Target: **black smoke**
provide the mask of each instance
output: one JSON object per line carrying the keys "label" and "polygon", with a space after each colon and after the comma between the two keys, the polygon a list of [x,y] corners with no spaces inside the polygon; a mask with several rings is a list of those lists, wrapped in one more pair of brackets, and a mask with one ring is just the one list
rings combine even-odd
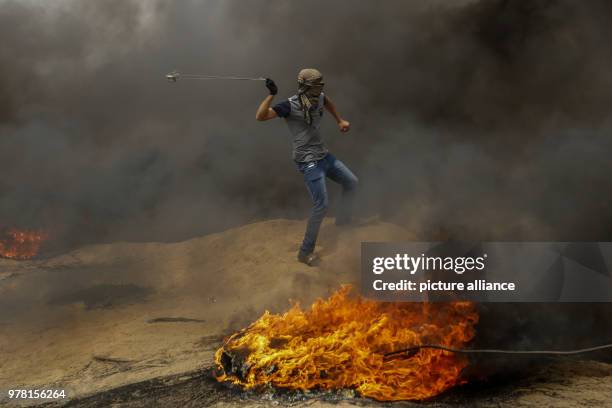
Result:
{"label": "black smoke", "polygon": [[255,108],[265,92],[261,83],[185,81],[167,84],[162,75],[175,68],[193,72],[271,76],[279,82],[282,98],[294,92],[296,71],[305,66],[319,67],[326,77],[328,93],[353,125],[352,133],[340,136],[329,119],[324,130],[331,149],[356,172],[362,181],[361,216],[380,214],[386,219],[405,225],[426,238],[466,235],[487,239],[605,239],[610,233],[610,147],[608,111],[612,97],[609,70],[612,52],[607,45],[611,8],[605,1],[573,2],[563,0],[431,2],[421,6],[414,2],[390,1],[378,6],[348,2],[191,2],[123,1],[79,2],[70,0],[52,3],[4,1],[0,8],[0,32],[4,44],[0,53],[0,161],[2,168],[0,215],[1,224],[49,228],[73,244],[104,240],[177,240],[261,218],[307,216],[308,197],[290,159],[288,135],[282,122],[260,124],[253,120]]}
{"label": "black smoke", "polygon": [[[0,0],[0,226],[44,228],[68,248],[88,243],[120,240],[176,241],[256,220],[281,217],[305,218],[309,207],[308,195],[291,160],[289,137],[282,121],[261,123],[254,121],[255,109],[266,92],[261,82],[180,81],[173,85],[162,78],[172,69],[217,75],[270,76],[280,86],[280,99],[294,94],[298,69],[315,66],[324,73],[327,91],[354,128],[348,135],[339,134],[329,118],[324,127],[328,147],[360,177],[359,216],[375,215],[407,227],[425,240],[452,237],[486,240],[610,240],[612,221],[612,147],[610,111],[612,104],[612,49],[609,45],[612,5],[605,1],[537,0],[409,1],[361,2],[349,1],[213,1],[61,0],[50,2]],[[490,305],[483,309],[479,340],[484,346],[545,347],[586,346],[609,339],[609,307],[602,305]],[[575,337],[564,337],[569,326]]]}

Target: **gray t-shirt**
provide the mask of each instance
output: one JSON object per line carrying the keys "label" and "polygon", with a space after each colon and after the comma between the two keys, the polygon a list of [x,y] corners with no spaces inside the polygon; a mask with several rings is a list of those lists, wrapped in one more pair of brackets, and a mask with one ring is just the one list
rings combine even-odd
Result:
{"label": "gray t-shirt", "polygon": [[310,125],[305,121],[300,101],[297,95],[292,96],[288,100],[278,104],[273,107],[278,116],[284,118],[292,136],[293,154],[293,158],[297,163],[302,163],[320,160],[328,154],[328,150],[323,143],[320,133],[320,126],[324,110],[324,95],[322,92],[316,105],[311,108],[312,125]]}

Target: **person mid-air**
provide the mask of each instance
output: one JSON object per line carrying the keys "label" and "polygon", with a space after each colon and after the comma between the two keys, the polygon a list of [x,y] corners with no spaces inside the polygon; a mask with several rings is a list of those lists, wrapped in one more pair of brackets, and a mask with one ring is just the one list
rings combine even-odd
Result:
{"label": "person mid-air", "polygon": [[341,185],[343,189],[341,208],[336,217],[336,225],[343,225],[351,222],[352,197],[359,181],[350,169],[328,151],[323,142],[320,132],[320,126],[324,111],[327,110],[335,119],[341,132],[348,132],[351,124],[342,118],[330,98],[323,93],[324,82],[321,73],[315,69],[302,69],[298,76],[298,93],[290,98],[271,107],[272,100],[278,92],[278,88],[272,79],[266,79],[266,86],[271,93],[261,103],[256,114],[257,121],[264,121],[279,117],[285,119],[292,137],[293,151],[293,158],[299,171],[304,175],[304,181],[312,199],[313,203],[304,238],[297,256],[299,261],[310,266],[317,260],[314,251],[320,227],[328,207],[328,195],[326,187],[326,177]]}

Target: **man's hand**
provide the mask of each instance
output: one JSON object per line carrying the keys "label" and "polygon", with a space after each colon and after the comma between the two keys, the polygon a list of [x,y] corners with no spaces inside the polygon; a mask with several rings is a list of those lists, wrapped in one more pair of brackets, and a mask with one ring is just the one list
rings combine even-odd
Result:
{"label": "man's hand", "polygon": [[349,131],[350,129],[350,123],[347,121],[343,119],[342,119],[338,121],[338,126],[341,132],[345,133]]}
{"label": "man's hand", "polygon": [[267,78],[265,82],[265,85],[268,89],[270,93],[270,95],[276,95],[278,92],[278,88],[274,81],[272,79],[268,78]]}

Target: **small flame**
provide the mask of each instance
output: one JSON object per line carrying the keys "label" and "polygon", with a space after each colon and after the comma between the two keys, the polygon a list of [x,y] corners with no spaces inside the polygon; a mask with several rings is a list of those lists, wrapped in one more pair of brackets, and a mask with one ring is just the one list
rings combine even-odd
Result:
{"label": "small flame", "polygon": [[37,255],[43,242],[48,239],[48,234],[42,231],[30,230],[21,230],[14,228],[8,228],[0,233],[0,257],[18,260],[23,260],[30,259]]}
{"label": "small flame", "polygon": [[[249,327],[231,336],[216,353],[215,358],[220,374],[217,379],[249,388],[265,385],[295,390],[328,390],[355,389],[360,395],[382,401],[427,399],[465,381],[461,377],[461,372],[468,364],[467,357],[435,349],[422,349],[412,356],[385,361],[384,354],[426,343],[458,348],[465,346],[474,336],[478,315],[475,304],[468,302],[438,303],[393,303],[377,302],[350,295],[351,286],[345,285],[327,300],[318,299],[307,312],[295,305],[286,313],[277,315],[266,312]],[[233,358],[241,358],[239,368],[228,370],[227,361]]]}

